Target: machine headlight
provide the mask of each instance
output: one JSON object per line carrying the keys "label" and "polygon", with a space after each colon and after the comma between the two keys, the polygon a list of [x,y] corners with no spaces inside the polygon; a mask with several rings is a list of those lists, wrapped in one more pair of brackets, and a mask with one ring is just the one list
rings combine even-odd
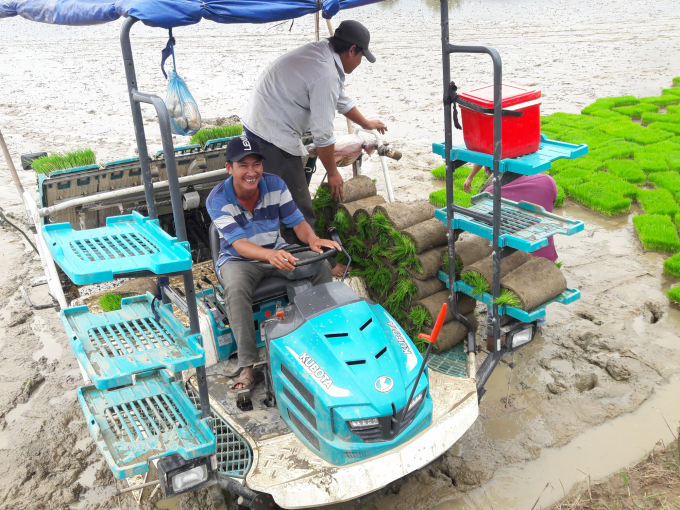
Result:
{"label": "machine headlight", "polygon": [[376,426],[380,423],[377,418],[371,418],[373,419],[353,420],[348,422],[351,429],[358,429],[372,427]]}
{"label": "machine headlight", "polygon": [[529,327],[513,334],[512,339],[512,348],[516,349],[528,343],[532,340],[533,336],[533,327]]}
{"label": "machine headlight", "polygon": [[172,484],[174,492],[180,492],[197,485],[207,480],[208,476],[208,471],[206,465],[201,465],[174,475],[172,478]]}
{"label": "machine headlight", "polygon": [[409,411],[420,403],[423,399],[425,395],[427,390],[426,389],[421,392],[421,393],[414,397],[412,401],[409,406],[407,411]]}

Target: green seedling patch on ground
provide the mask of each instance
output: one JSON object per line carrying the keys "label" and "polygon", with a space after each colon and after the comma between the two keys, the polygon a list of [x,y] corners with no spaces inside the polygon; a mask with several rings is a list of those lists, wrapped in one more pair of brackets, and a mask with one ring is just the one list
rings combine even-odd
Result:
{"label": "green seedling patch on ground", "polygon": [[86,148],[62,153],[51,153],[47,156],[38,159],[32,162],[31,166],[38,174],[47,174],[56,171],[82,167],[96,164],[96,155],[92,149]]}
{"label": "green seedling patch on ground", "polygon": [[665,95],[676,95],[680,96],[680,87],[675,87],[671,88],[668,88],[662,89],[662,94]]}
{"label": "green seedling patch on ground", "polygon": [[565,199],[566,198],[566,194],[564,188],[561,186],[557,185],[557,196],[554,205],[556,207],[562,207]]}
{"label": "green seedling patch on ground", "polygon": [[[680,114],[680,106],[669,106],[667,109],[667,114]],[[678,88],[674,90],[680,90],[680,88]]]}
{"label": "green seedling patch on ground", "polygon": [[190,141],[193,144],[200,144],[202,147],[207,142],[211,140],[236,136],[241,135],[243,131],[241,125],[228,125],[224,126],[216,126],[218,127],[200,129],[195,135],[193,135]]}
{"label": "green seedling patch on ground", "polygon": [[600,110],[610,110],[615,107],[630,106],[640,103],[639,99],[634,96],[623,96],[617,97],[601,98],[582,110],[581,114],[587,115]]}
{"label": "green seedling patch on ground", "polygon": [[655,190],[641,190],[638,194],[638,201],[645,212],[651,215],[663,215],[674,216],[678,213],[680,213],[680,208],[674,199],[672,193],[665,189],[659,189]]}
{"label": "green seedling patch on ground", "polygon": [[679,306],[680,306],[680,286],[676,286],[669,290],[665,292],[665,293],[668,298],[674,305]]}
{"label": "green seedling patch on ground", "polygon": [[669,191],[674,194],[680,191],[680,175],[676,172],[657,172],[649,175],[649,180],[656,188],[660,188],[665,189]]}
{"label": "green seedling patch on ground", "polygon": [[646,179],[646,175],[642,170],[637,162],[627,159],[613,159],[605,162],[605,167],[608,172],[630,183],[643,184]]}
{"label": "green seedling patch on ground", "polygon": [[636,155],[635,160],[643,171],[648,174],[656,172],[665,172],[669,170],[665,155],[661,153],[654,154],[650,153],[641,153]]}
{"label": "green seedling patch on ground", "polygon": [[680,97],[674,94],[668,95],[656,96],[648,97],[644,97],[639,99],[642,104],[649,104],[654,105],[660,107],[666,107],[670,105],[677,105],[680,101]]}
{"label": "green seedling patch on ground", "polygon": [[[644,113],[641,118],[642,122],[645,124],[651,124],[655,122],[662,122],[673,123],[677,124],[680,123],[680,113],[675,113],[678,111],[673,107],[668,107],[669,113],[664,114],[658,113]],[[671,108],[673,108],[673,112],[671,112]]]}
{"label": "green seedling patch on ground", "polygon": [[671,220],[668,216],[646,214],[633,216],[633,223],[644,249],[648,251],[655,251],[669,253],[675,253],[680,250],[680,241],[678,237],[676,229]]}
{"label": "green seedling patch on ground", "polygon": [[564,189],[568,194],[572,194],[570,190],[586,181],[592,174],[592,172],[578,168],[570,168],[561,172],[554,177],[556,184]]}
{"label": "green seedling patch on ground", "polygon": [[639,195],[640,188],[612,174],[605,172],[598,172],[591,175],[588,180],[590,182],[596,183],[604,189],[627,198],[634,199]]}
{"label": "green seedling patch on ground", "polygon": [[617,112],[623,115],[633,118],[641,118],[642,114],[648,112],[658,112],[659,106],[653,104],[645,103],[641,103],[633,106],[620,107],[614,108],[613,111]]}
{"label": "green seedling patch on ground", "polygon": [[571,198],[589,208],[607,216],[612,216],[629,212],[632,201],[606,188],[602,183],[592,182],[587,182],[570,188],[568,192]]}
{"label": "green seedling patch on ground", "polygon": [[620,138],[614,140],[592,151],[591,156],[596,159],[603,162],[613,159],[624,159],[632,157],[636,151],[640,149],[640,145],[636,143],[626,141]]}
{"label": "green seedling patch on ground", "polygon": [[680,253],[678,253],[664,261],[663,269],[665,274],[674,278],[680,279]]}
{"label": "green seedling patch on ground", "polygon": [[[627,124],[623,123],[608,123],[596,128],[608,134],[622,138],[626,140],[644,145],[660,142],[674,136],[672,133],[656,130],[650,130],[638,125],[634,123]],[[647,115],[658,115],[656,114],[644,114]]]}
{"label": "green seedling patch on ground", "polygon": [[591,117],[582,115],[558,112],[548,116],[551,120],[550,124],[557,124],[580,130],[589,129],[593,128],[603,123],[603,120],[595,117]]}
{"label": "green seedling patch on ground", "polygon": [[598,110],[588,114],[591,116],[602,119],[609,119],[610,121],[623,120],[627,120],[626,116],[617,112],[609,110]]}
{"label": "green seedling patch on ground", "polygon": [[648,126],[648,129],[656,129],[664,131],[673,133],[676,135],[680,135],[680,123],[675,123],[677,124],[665,122],[654,122]]}

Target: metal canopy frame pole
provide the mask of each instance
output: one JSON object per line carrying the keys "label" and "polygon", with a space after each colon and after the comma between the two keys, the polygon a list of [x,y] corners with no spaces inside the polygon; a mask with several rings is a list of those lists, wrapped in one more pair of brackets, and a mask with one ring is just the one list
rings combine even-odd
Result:
{"label": "metal canopy frame pole", "polygon": [[[147,206],[150,219],[157,219],[157,214],[147,146],[141,111],[141,103],[148,103],[154,106],[160,125],[162,143],[166,164],[168,182],[177,240],[181,242],[187,242],[187,236],[173,143],[169,116],[166,105],[160,97],[138,91],[130,40],[130,28],[139,20],[130,16],[123,23],[120,36],[133,119]],[[183,280],[190,324],[190,334],[200,334],[200,329],[192,270],[183,271]],[[198,385],[203,418],[211,416],[205,366],[195,368]]]}
{"label": "metal canopy frame pole", "polygon": [[[449,93],[450,71],[450,53],[487,54],[492,58],[494,77],[494,144],[493,167],[493,242],[493,281],[492,292],[494,300],[493,309],[493,333],[494,341],[493,352],[487,356],[479,370],[477,384],[478,396],[480,400],[485,392],[484,386],[502,356],[500,319],[495,301],[500,294],[500,274],[501,254],[499,246],[501,211],[501,185],[500,181],[502,148],[502,63],[500,55],[496,49],[484,46],[453,45],[449,41],[449,27],[448,0],[440,0],[441,14],[443,71],[445,125],[445,148],[448,246],[450,299],[453,313],[468,327],[468,352],[474,356],[474,338],[467,320],[462,321],[457,311],[454,288],[455,276],[455,235],[452,224],[454,217],[453,190],[453,171],[464,162],[451,161],[452,135],[451,105]],[[468,361],[468,372],[470,368],[470,360]]]}

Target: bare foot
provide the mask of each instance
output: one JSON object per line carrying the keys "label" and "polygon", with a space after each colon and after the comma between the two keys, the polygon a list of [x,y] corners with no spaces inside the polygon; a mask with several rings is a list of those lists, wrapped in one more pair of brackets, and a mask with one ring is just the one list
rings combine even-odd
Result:
{"label": "bare foot", "polygon": [[[332,276],[336,278],[342,278],[343,275],[347,266],[343,264],[337,263],[335,267],[332,270]],[[350,269],[351,271],[351,266]]]}
{"label": "bare foot", "polygon": [[[252,365],[251,367],[243,367],[237,379],[251,381],[255,378]],[[245,383],[237,382],[231,389],[236,390],[243,389],[247,387]]]}

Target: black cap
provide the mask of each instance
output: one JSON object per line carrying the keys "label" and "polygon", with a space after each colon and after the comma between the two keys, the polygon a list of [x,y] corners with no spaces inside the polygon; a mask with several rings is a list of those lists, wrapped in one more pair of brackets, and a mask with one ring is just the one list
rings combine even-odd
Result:
{"label": "black cap", "polygon": [[370,33],[366,27],[358,21],[350,20],[346,20],[341,22],[337,28],[335,29],[334,36],[348,43],[355,45],[361,49],[364,55],[369,62],[374,63],[376,60],[373,54],[369,51]]}
{"label": "black cap", "polygon": [[259,143],[254,139],[244,136],[240,136],[229,141],[225,153],[226,161],[231,162],[236,162],[249,155],[259,155],[264,161],[265,158],[260,151]]}

